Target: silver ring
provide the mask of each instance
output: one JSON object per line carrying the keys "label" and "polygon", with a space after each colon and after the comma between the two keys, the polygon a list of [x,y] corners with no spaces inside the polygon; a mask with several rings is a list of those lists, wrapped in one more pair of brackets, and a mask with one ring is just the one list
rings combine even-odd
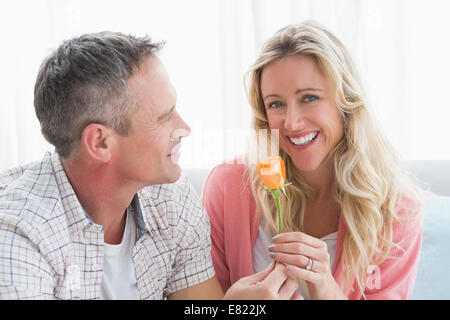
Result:
{"label": "silver ring", "polygon": [[308,271],[311,271],[313,267],[314,264],[314,260],[312,258],[308,257],[309,261],[307,266],[304,268]]}

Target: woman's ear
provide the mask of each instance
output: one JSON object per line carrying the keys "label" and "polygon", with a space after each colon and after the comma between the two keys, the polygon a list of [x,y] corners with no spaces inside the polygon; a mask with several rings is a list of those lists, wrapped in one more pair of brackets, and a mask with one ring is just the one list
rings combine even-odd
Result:
{"label": "woman's ear", "polygon": [[96,123],[92,123],[85,127],[82,133],[81,143],[81,147],[85,149],[86,153],[91,157],[91,159],[97,162],[106,163],[110,161],[111,157],[111,151],[112,141],[114,138],[111,131],[112,129],[101,124]]}

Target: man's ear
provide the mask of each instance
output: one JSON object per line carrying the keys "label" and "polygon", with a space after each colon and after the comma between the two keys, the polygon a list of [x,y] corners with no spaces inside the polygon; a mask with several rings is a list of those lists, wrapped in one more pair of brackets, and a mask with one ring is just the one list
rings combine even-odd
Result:
{"label": "man's ear", "polygon": [[111,131],[112,129],[101,124],[96,123],[92,123],[85,127],[82,133],[81,143],[83,148],[84,148],[89,156],[94,160],[102,163],[106,163],[110,161],[111,157],[111,148],[114,137],[112,136]]}

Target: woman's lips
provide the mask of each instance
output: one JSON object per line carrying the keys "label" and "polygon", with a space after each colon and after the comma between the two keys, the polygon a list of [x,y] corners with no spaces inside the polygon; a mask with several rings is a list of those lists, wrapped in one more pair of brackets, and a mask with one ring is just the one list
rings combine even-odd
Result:
{"label": "woman's lips", "polygon": [[313,145],[317,139],[319,137],[320,133],[319,131],[310,131],[308,132],[304,132],[300,134],[294,135],[285,136],[285,137],[288,141],[291,147],[302,150],[306,149]]}
{"label": "woman's lips", "polygon": [[292,134],[286,135],[287,137],[296,139],[297,138],[305,137],[306,136],[314,133],[318,133],[320,131],[316,130],[311,130],[309,131],[305,131],[301,133],[296,134]]}

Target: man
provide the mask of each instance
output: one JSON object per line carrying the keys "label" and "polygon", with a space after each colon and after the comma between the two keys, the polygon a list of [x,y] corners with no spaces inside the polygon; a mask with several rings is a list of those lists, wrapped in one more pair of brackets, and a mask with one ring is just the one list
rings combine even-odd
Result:
{"label": "man", "polygon": [[[223,294],[214,273],[210,255],[209,221],[199,200],[186,178],[182,176],[178,161],[181,139],[190,133],[190,129],[176,111],[176,94],[164,67],[156,55],[161,46],[147,38],[138,38],[118,33],[105,32],[85,35],[65,42],[45,60],[40,69],[35,86],[35,109],[44,137],[55,146],[55,153],[47,153],[43,160],[7,172],[0,176],[0,299],[220,299]],[[245,298],[298,298],[296,282],[288,277],[284,266],[279,265],[237,282],[224,296],[233,299]]]}

